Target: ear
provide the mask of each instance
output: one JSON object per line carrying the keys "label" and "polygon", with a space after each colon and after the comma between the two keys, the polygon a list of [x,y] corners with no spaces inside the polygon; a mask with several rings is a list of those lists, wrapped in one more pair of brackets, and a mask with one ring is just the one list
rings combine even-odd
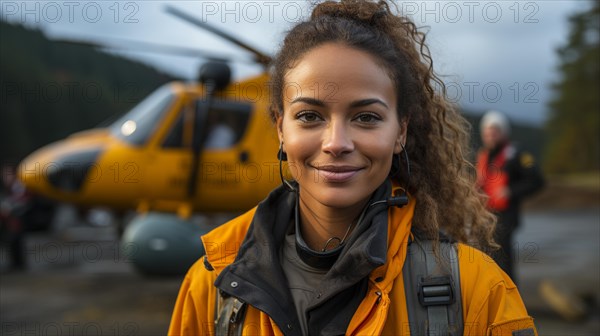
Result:
{"label": "ear", "polygon": [[405,120],[400,122],[400,129],[398,133],[398,135],[395,141],[394,150],[394,154],[398,154],[402,152],[402,147],[405,146],[406,142],[407,133],[408,125],[408,121]]}
{"label": "ear", "polygon": [[277,114],[276,125],[279,141],[280,143],[283,142],[283,115],[281,114]]}

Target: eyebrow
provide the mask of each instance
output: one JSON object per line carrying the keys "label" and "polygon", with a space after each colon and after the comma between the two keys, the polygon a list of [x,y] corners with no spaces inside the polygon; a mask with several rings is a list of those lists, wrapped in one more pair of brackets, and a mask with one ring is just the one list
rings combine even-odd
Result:
{"label": "eyebrow", "polygon": [[[352,102],[350,105],[351,108],[366,106],[373,104],[380,104],[389,109],[388,105],[379,99],[373,98],[365,99]],[[308,97],[299,97],[295,99],[289,104],[300,103],[305,103],[311,105],[322,107],[326,106],[325,102],[320,100]]]}
{"label": "eyebrow", "polygon": [[306,97],[298,97],[291,102],[290,105],[296,103],[305,103],[311,105],[319,106],[320,107],[324,107],[325,105],[326,104],[322,101],[317,99]]}
{"label": "eyebrow", "polygon": [[356,101],[351,103],[350,108],[366,106],[373,104],[380,104],[384,106],[385,108],[389,108],[387,104],[380,100],[375,98],[370,98],[372,99],[365,99]]}

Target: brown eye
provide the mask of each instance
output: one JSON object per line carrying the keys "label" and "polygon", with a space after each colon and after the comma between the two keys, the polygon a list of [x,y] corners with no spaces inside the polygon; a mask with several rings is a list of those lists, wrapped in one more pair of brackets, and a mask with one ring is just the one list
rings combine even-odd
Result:
{"label": "brown eye", "polygon": [[304,111],[297,114],[296,119],[297,119],[305,123],[315,122],[323,120],[316,112],[310,111]]}
{"label": "brown eye", "polygon": [[382,120],[382,118],[377,115],[373,113],[363,113],[354,118],[356,119],[355,120],[361,123],[369,124],[373,124],[378,122]]}

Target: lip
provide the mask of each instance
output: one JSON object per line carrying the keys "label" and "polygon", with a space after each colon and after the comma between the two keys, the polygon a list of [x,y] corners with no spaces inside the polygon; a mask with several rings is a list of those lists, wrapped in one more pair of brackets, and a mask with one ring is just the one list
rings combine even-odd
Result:
{"label": "lip", "polygon": [[351,166],[343,165],[326,165],[324,166],[319,166],[317,167],[313,166],[317,171],[319,180],[332,183],[341,183],[349,181],[363,169],[362,167]]}

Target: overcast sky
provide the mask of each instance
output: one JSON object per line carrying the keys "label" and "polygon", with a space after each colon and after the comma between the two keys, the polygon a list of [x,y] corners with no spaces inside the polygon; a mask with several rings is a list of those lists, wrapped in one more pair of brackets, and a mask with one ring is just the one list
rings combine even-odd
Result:
{"label": "overcast sky", "polygon": [[[567,16],[589,7],[589,1],[407,1],[397,2],[400,9],[429,31],[428,40],[434,59],[434,67],[448,85],[449,96],[466,109],[476,111],[495,109],[505,112],[520,122],[539,124],[547,117],[547,103],[551,96],[550,85],[557,78],[555,49],[566,42],[568,31]],[[202,49],[246,59],[249,55],[232,44],[199,29],[165,12],[166,1],[25,1],[0,1],[1,19],[41,28],[49,38],[73,38],[107,42],[112,37]],[[309,2],[273,1],[172,1],[168,3],[245,41],[270,54],[275,52],[287,29],[310,14]],[[202,59],[133,52],[127,52],[128,57],[142,60],[170,74],[189,79],[194,78]],[[260,73],[261,67],[238,63],[234,67],[234,77],[241,78]]]}

